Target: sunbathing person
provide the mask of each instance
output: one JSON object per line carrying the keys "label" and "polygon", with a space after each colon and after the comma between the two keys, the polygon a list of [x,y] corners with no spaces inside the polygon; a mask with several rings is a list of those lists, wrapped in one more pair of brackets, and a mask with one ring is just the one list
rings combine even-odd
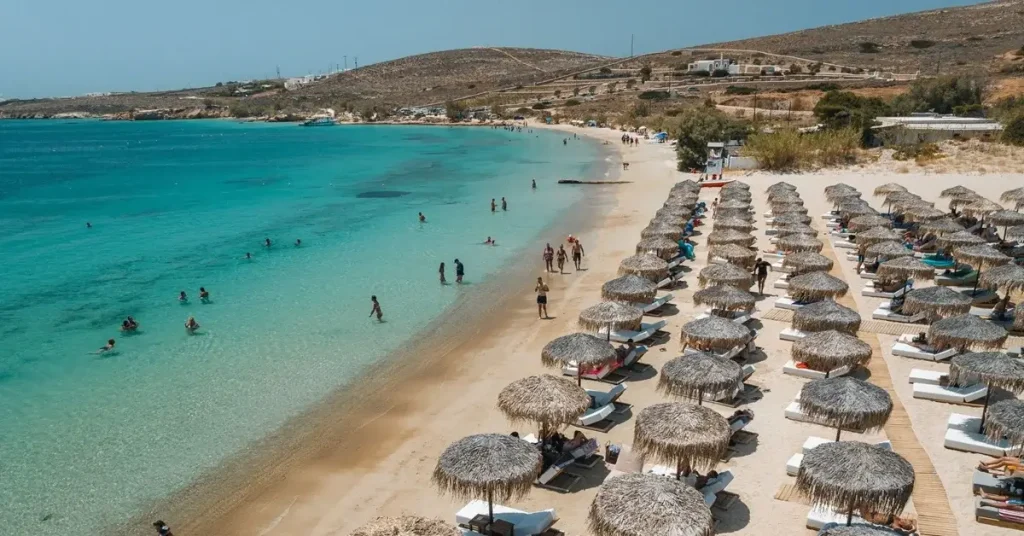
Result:
{"label": "sunbathing person", "polygon": [[621,367],[632,352],[636,351],[636,345],[633,339],[628,339],[627,344],[618,346],[615,350],[618,356],[616,361]]}
{"label": "sunbathing person", "polygon": [[698,474],[695,481],[694,486],[697,490],[701,490],[711,481],[715,479],[719,476],[718,472],[714,470],[710,470],[706,475],[702,476]]}
{"label": "sunbathing person", "polygon": [[732,415],[727,418],[727,422],[731,425],[738,422],[742,422],[745,425],[752,421],[754,418],[754,413],[751,411],[753,410],[745,409],[735,411]]}
{"label": "sunbathing person", "polygon": [[917,530],[917,521],[911,518],[874,513],[862,513],[862,518],[871,523],[887,526],[903,534],[914,534]]}
{"label": "sunbathing person", "polygon": [[909,283],[902,281],[889,281],[875,280],[875,289],[882,292],[886,292],[893,293],[905,287]]}
{"label": "sunbathing person", "polygon": [[1006,475],[1015,474],[1022,464],[1021,458],[1013,456],[1003,456],[987,462],[983,461],[978,463],[978,469],[987,473],[999,475]]}
{"label": "sunbathing person", "polygon": [[590,440],[580,431],[576,430],[574,434],[572,439],[564,443],[563,448],[563,452],[571,452],[579,448]]}

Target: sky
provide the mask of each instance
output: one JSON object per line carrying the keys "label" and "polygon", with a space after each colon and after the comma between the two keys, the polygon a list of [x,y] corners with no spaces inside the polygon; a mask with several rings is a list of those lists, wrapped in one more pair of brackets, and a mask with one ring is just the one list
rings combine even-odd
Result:
{"label": "sky", "polygon": [[206,86],[221,81],[273,77],[279,67],[282,76],[296,76],[323,71],[346,60],[351,68],[357,56],[360,66],[424,52],[479,46],[507,46],[563,49],[612,56],[629,56],[631,34],[635,35],[634,54],[783,32],[914,11],[978,3],[968,0],[669,0],[640,2],[625,0],[505,0],[361,0],[176,0],[165,2],[130,0],[0,0],[0,99],[79,95],[91,92],[170,89]]}

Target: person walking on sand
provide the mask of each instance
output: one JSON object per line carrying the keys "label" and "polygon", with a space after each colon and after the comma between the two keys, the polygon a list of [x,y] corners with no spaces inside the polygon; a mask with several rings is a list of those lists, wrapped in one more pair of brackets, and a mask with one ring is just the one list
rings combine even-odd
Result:
{"label": "person walking on sand", "polygon": [[557,262],[559,273],[562,274],[564,273],[564,265],[568,259],[568,255],[564,248],[564,244],[560,244],[560,246],[557,252]]}
{"label": "person walking on sand", "polygon": [[757,258],[752,274],[756,276],[759,292],[760,295],[764,295],[764,286],[768,273],[771,269],[771,264],[761,258]]}
{"label": "person walking on sand", "polygon": [[445,264],[446,263],[442,262],[440,263],[439,272],[440,282],[443,286],[447,284],[445,274]]}
{"label": "person walking on sand", "polygon": [[579,239],[577,237],[572,243],[572,258],[576,269],[578,272],[581,268],[581,263],[582,259],[585,254],[583,247]]}
{"label": "person walking on sand", "polygon": [[545,248],[543,252],[543,259],[545,263],[545,270],[549,273],[553,271],[553,262],[555,253],[553,248],[551,246],[549,242]]}
{"label": "person walking on sand", "polygon": [[156,521],[152,524],[158,532],[158,536],[173,536],[171,530],[167,524],[161,520]]}
{"label": "person walking on sand", "polygon": [[501,207],[503,211],[507,211],[507,202],[504,196],[501,199]]}
{"label": "person walking on sand", "polygon": [[535,291],[537,295],[538,317],[544,319],[549,319],[546,307],[547,305],[547,292],[549,291],[549,287],[544,283],[542,277],[538,277],[536,286],[535,287]]}
{"label": "person walking on sand", "polygon": [[381,307],[376,296],[372,294],[371,298],[372,304],[372,309],[370,315],[371,317],[376,315],[378,322],[382,322],[382,317],[383,315]]}
{"label": "person walking on sand", "polygon": [[454,262],[456,266],[456,283],[461,284],[463,280],[464,274],[464,267],[462,263],[456,258]]}
{"label": "person walking on sand", "polygon": [[491,207],[491,211],[493,214],[496,210],[496,203],[494,198],[492,198],[490,206]]}

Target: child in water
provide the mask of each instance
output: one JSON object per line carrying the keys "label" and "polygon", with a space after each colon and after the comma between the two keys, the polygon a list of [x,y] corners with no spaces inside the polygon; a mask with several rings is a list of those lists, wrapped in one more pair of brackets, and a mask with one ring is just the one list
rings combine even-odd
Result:
{"label": "child in water", "polygon": [[185,291],[180,291],[179,298],[178,298],[180,303],[187,303],[188,301],[187,295],[186,295]]}
{"label": "child in water", "polygon": [[185,327],[188,334],[194,334],[194,332],[200,328],[199,323],[195,320],[193,316],[190,316],[186,322]]}
{"label": "child in water", "polygon": [[115,346],[116,342],[114,339],[108,339],[107,344],[99,349],[94,353],[99,354],[108,352],[113,350]]}
{"label": "child in water", "polygon": [[378,320],[378,322],[382,322],[382,318],[383,314],[379,303],[376,296],[374,295],[370,297],[373,305],[370,316],[372,317],[375,314]]}

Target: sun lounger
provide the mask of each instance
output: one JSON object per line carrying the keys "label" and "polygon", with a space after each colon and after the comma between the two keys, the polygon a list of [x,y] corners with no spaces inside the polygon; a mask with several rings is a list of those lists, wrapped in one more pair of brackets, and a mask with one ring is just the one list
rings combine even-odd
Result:
{"label": "sun lounger", "polygon": [[[830,523],[836,523],[842,525],[846,525],[848,513],[829,511],[821,509],[812,508],[807,515],[806,526],[812,529],[819,530],[826,525]],[[853,524],[868,524],[861,516],[854,515],[851,520]]]}
{"label": "sun lounger", "polygon": [[863,271],[858,275],[862,279],[869,280],[873,281],[877,279],[877,273],[873,272]]}
{"label": "sun lounger", "polygon": [[805,414],[800,409],[799,401],[795,400],[785,408],[785,417],[792,420],[800,422],[814,422]]}
{"label": "sun lounger", "polygon": [[983,398],[988,392],[985,384],[978,384],[962,387],[945,386],[925,383],[914,383],[913,390],[913,397],[916,398],[937,401],[955,404],[967,404],[975,402]]}
{"label": "sun lounger", "polygon": [[842,249],[855,249],[858,247],[857,244],[848,240],[835,240],[834,243],[834,247]]}
{"label": "sun lounger", "polygon": [[[807,368],[798,368],[795,360],[789,360],[784,366],[783,373],[808,379],[821,379],[826,377],[826,373],[821,371],[814,370]],[[849,373],[851,369],[848,365],[834,369],[828,373],[828,377],[836,377],[845,375]]]}
{"label": "sun lounger", "polygon": [[[614,363],[610,363],[590,372],[586,372],[580,375],[584,379],[599,381],[614,384],[619,384],[628,378],[628,373],[615,365]],[[578,368],[574,365],[570,364],[563,367],[562,371],[563,375],[576,377],[578,373]]]}
{"label": "sun lounger", "polygon": [[857,254],[853,253],[847,253],[846,256],[846,260],[852,262],[857,262],[859,257]]}
{"label": "sun lounger", "polygon": [[921,322],[927,319],[925,313],[919,313],[912,315],[906,315],[892,312],[887,303],[884,303],[880,306],[872,313],[872,318],[878,320],[882,320],[901,323],[912,323]]}
{"label": "sun lounger", "polygon": [[890,299],[902,297],[911,287],[910,285],[906,285],[899,289],[893,292],[886,291],[876,286],[875,282],[869,282],[862,290],[861,295],[868,297],[874,297]]}
{"label": "sun lounger", "polygon": [[663,306],[672,301],[672,299],[675,297],[670,293],[656,299],[653,302],[642,307],[643,312],[646,314],[650,314],[661,308]]}
{"label": "sun lounger", "polygon": [[615,410],[615,404],[608,404],[600,407],[588,409],[577,421],[576,425],[580,427],[601,431],[606,431],[612,427],[616,423],[609,418]]}
{"label": "sun lounger", "polygon": [[1002,494],[1006,492],[1001,478],[995,475],[976,469],[972,479],[972,486],[974,494],[979,494],[980,491],[993,494]]}
{"label": "sun lounger", "polygon": [[977,281],[978,273],[975,269],[960,276],[944,275],[937,275],[935,278],[935,284],[939,286],[972,286]]}
{"label": "sun lounger", "polygon": [[784,273],[790,272],[790,268],[784,266],[782,261],[778,261],[771,264],[772,270]]}
{"label": "sun lounger", "polygon": [[834,211],[830,211],[823,214],[821,216],[822,219],[829,220],[836,218],[839,214],[838,213]]}
{"label": "sun lounger", "polygon": [[944,270],[953,268],[956,264],[955,260],[951,258],[938,258],[932,255],[926,255],[920,260],[924,263],[938,270]]}
{"label": "sun lounger", "polygon": [[977,523],[1010,529],[1024,530],[1024,515],[1019,511],[1002,508],[992,505],[981,505],[982,497],[975,497],[975,519]]}
{"label": "sun lounger", "polygon": [[794,328],[784,328],[780,333],[780,339],[786,341],[794,342],[798,340],[803,339],[807,335],[806,333]]}
{"label": "sun lounger", "polygon": [[614,386],[608,391],[603,391],[587,389],[586,391],[591,397],[594,402],[594,406],[598,407],[602,407],[610,405],[614,407],[613,413],[622,413],[628,410],[632,406],[618,401],[625,392],[627,388],[627,384],[619,384]]}
{"label": "sun lounger", "polygon": [[[704,352],[723,359],[731,359],[740,354],[743,350],[745,346],[739,345],[724,351],[709,350]],[[698,353],[703,351],[688,347],[683,353],[686,354]]]}
{"label": "sun lounger", "polygon": [[773,283],[773,287],[777,289],[786,290],[789,288],[789,283],[788,278],[782,277],[784,278],[780,278]]}
{"label": "sun lounger", "polygon": [[630,367],[638,363],[641,358],[645,355],[648,350],[648,347],[644,345],[636,345],[633,350],[627,355],[623,361],[623,367]]}
{"label": "sun lounger", "polygon": [[779,308],[791,310],[797,310],[810,302],[799,301],[787,295],[776,299],[774,306]]}
{"label": "sun lounger", "polygon": [[958,353],[956,349],[950,348],[939,352],[926,350],[905,342],[897,341],[892,345],[892,355],[930,361],[943,361],[951,358]]}
{"label": "sun lounger", "polygon": [[657,285],[657,289],[662,289],[669,288],[675,285],[679,278],[674,276],[670,276],[660,281]]}
{"label": "sun lounger", "polygon": [[612,467],[608,475],[609,478],[626,474],[637,473],[642,471],[642,459],[632,451],[631,445],[624,444],[620,446],[620,451],[617,459],[615,463]]}
{"label": "sun lounger", "polygon": [[714,504],[717,499],[718,494],[724,491],[732,481],[734,477],[731,471],[724,471],[719,473],[717,477],[711,480],[702,488],[697,490],[704,495],[705,502],[709,508]]}
{"label": "sun lounger", "polygon": [[948,377],[948,372],[934,371],[916,368],[911,370],[909,377],[909,382],[912,384],[917,384],[940,385],[944,378]]}
{"label": "sun lounger", "polygon": [[[738,324],[744,324],[750,321],[751,317],[749,312],[737,311],[728,311],[726,317],[729,318]],[[706,310],[695,318],[698,319],[709,318],[713,313],[713,311],[709,309],[704,309]]]}
{"label": "sun lounger", "polygon": [[671,270],[681,265],[686,257],[678,256],[668,262],[668,269]]}
{"label": "sun lounger", "polygon": [[974,417],[955,413],[950,415],[947,424],[947,429],[944,440],[944,446],[949,449],[995,456],[1004,456],[1011,450],[1011,446],[1007,440],[992,441],[983,434],[979,432],[981,422],[979,417]]}
{"label": "sun lounger", "polygon": [[[500,505],[494,503],[493,510],[495,519],[505,521],[514,525],[514,536],[530,536],[539,535],[552,526],[557,519],[555,510],[551,509],[530,513]],[[467,528],[474,517],[488,514],[488,502],[483,500],[473,500],[466,505],[456,513],[456,524],[461,527]]]}
{"label": "sun lounger", "polygon": [[538,487],[549,489],[563,493],[567,493],[571,491],[574,485],[581,480],[580,476],[567,471],[566,469],[575,463],[575,458],[571,455],[565,455],[559,462],[552,465],[539,475],[535,483]]}
{"label": "sun lounger", "polygon": [[[665,321],[661,321],[651,324],[641,324],[641,331],[621,330],[612,330],[610,338],[611,340],[624,343],[631,339],[636,343],[638,343],[653,337],[655,333],[668,323]],[[609,334],[607,328],[603,328],[598,331],[598,337],[605,337]]]}

